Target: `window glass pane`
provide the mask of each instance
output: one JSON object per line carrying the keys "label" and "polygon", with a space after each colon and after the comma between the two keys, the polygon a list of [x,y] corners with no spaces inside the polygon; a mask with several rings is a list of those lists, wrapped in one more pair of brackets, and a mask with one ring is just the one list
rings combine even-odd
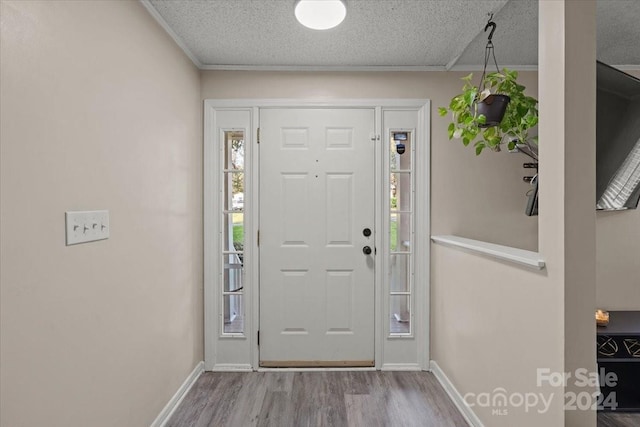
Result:
{"label": "window glass pane", "polygon": [[243,300],[243,295],[239,294],[240,295],[226,295],[223,297],[224,305],[224,324],[223,333],[244,333],[244,323]]}
{"label": "window glass pane", "polygon": [[408,213],[403,213],[391,212],[390,217],[390,234],[389,238],[390,244],[390,252],[411,252],[412,236],[412,223],[411,225],[412,214]]}
{"label": "window glass pane", "polygon": [[411,268],[410,254],[392,254],[390,257],[389,276],[390,290],[392,292],[410,292]]}
{"label": "window glass pane", "polygon": [[408,334],[412,331],[410,329],[411,311],[410,296],[406,295],[391,295],[390,302],[390,334]]}
{"label": "window glass pane", "polygon": [[235,210],[240,211],[244,209],[244,173],[240,172],[227,172],[223,174],[224,202],[224,210]]}
{"label": "window glass pane", "polygon": [[224,316],[223,333],[244,333],[243,285],[244,273],[244,170],[245,153],[244,130],[224,131],[224,140],[222,150],[223,155],[222,186],[222,195],[223,205],[221,235],[222,250],[226,252],[239,252],[237,253],[223,254],[223,281],[221,289]]}
{"label": "window glass pane", "polygon": [[244,131],[226,131],[225,134],[224,157],[224,170],[244,170]]}
{"label": "window glass pane", "polygon": [[409,173],[390,173],[390,192],[391,210],[410,211],[411,209],[411,199],[412,195],[411,174]]}
{"label": "window glass pane", "polygon": [[244,251],[244,221],[243,223],[244,213],[240,212],[235,212],[233,213],[223,214],[223,223],[222,227],[223,229],[222,240],[223,251]]}
{"label": "window glass pane", "polygon": [[405,131],[392,131],[390,137],[389,155],[390,207],[389,240],[389,275],[390,333],[394,335],[409,335],[411,331],[410,323],[411,319],[412,265],[412,224],[413,218],[412,203],[413,191],[412,174],[413,170],[412,151],[412,133]]}
{"label": "window glass pane", "polygon": [[243,290],[243,275],[244,275],[242,254],[227,254],[223,255],[224,265],[224,285],[223,292],[237,292]]}
{"label": "window glass pane", "polygon": [[242,282],[244,273],[242,259],[242,255],[238,254],[229,254],[223,255],[224,263],[224,292],[237,292],[243,290]]}
{"label": "window glass pane", "polygon": [[411,132],[403,132],[395,131],[391,133],[390,144],[390,170],[411,170],[412,166],[411,155],[412,157],[411,147]]}

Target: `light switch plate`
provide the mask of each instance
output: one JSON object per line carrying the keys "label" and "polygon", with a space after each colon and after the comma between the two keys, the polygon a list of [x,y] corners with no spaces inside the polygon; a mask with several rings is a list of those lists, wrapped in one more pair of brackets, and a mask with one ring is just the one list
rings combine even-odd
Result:
{"label": "light switch plate", "polygon": [[106,210],[100,210],[96,211],[69,211],[65,212],[66,226],[66,246],[94,241],[108,239],[110,231],[109,220],[109,212]]}

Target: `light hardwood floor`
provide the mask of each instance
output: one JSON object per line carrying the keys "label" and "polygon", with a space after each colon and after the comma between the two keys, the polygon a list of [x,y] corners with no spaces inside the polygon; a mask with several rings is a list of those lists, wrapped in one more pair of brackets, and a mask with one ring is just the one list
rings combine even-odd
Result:
{"label": "light hardwood floor", "polygon": [[334,371],[330,372],[276,372],[220,373],[206,372],[199,378],[169,421],[166,427],[186,427],[225,426],[234,427],[257,426],[292,427],[315,426],[330,427],[357,426],[376,427],[397,426],[468,427],[466,422],[433,375],[425,372]]}

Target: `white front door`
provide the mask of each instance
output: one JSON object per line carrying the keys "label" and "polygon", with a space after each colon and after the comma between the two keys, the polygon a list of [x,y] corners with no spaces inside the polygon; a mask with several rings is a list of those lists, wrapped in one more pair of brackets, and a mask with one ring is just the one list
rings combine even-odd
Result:
{"label": "white front door", "polygon": [[374,240],[375,142],[371,140],[375,129],[375,109],[260,109],[260,231],[259,240],[260,262],[260,366],[374,366]]}

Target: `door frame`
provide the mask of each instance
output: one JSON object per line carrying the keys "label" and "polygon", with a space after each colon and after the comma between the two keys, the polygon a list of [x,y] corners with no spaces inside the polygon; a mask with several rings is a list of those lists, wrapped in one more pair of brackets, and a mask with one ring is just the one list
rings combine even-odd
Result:
{"label": "door frame", "polygon": [[[416,129],[415,145],[422,148],[416,151],[415,249],[414,256],[416,262],[414,274],[415,296],[414,334],[410,337],[389,337],[384,323],[387,303],[383,274],[387,271],[388,260],[379,255],[375,267],[375,309],[374,342],[375,370],[429,370],[430,352],[430,279],[429,262],[418,262],[430,258],[430,99],[335,99],[322,101],[298,99],[209,99],[204,101],[204,160],[203,164],[204,212],[204,343],[205,370],[229,371],[269,370],[259,367],[259,349],[257,336],[259,328],[259,250],[257,238],[259,219],[259,109],[278,108],[370,108],[375,110],[376,161],[375,170],[376,183],[375,230],[383,231],[384,207],[379,198],[383,194],[384,158],[386,139],[383,126],[383,110],[415,111],[419,120]],[[250,125],[246,130],[245,175],[245,236],[245,333],[237,336],[222,336],[221,331],[217,278],[219,274],[216,261],[219,253],[216,223],[220,207],[215,195],[219,191],[217,178],[219,154],[219,135],[215,112],[225,110],[241,110],[249,113]],[[416,345],[415,361],[391,360],[388,349],[409,339],[414,340]],[[375,232],[375,246],[381,249],[383,242],[382,232]]]}

